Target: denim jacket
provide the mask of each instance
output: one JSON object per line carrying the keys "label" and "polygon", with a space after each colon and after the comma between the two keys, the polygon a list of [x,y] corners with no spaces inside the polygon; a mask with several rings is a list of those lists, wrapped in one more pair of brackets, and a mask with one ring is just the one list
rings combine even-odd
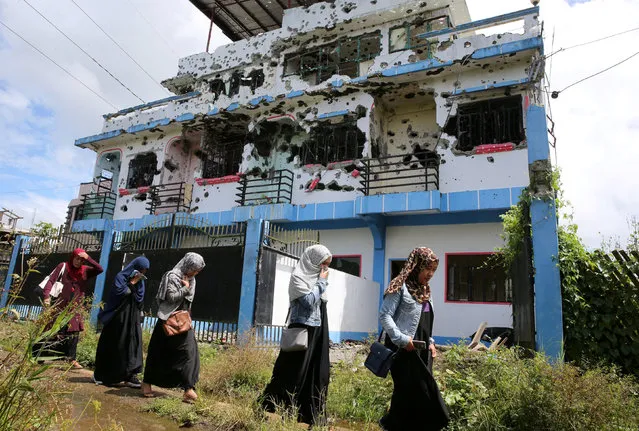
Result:
{"label": "denim jacket", "polygon": [[301,297],[297,298],[290,303],[290,323],[300,323],[308,326],[319,327],[321,324],[321,314],[320,310],[321,300],[320,296],[325,292],[328,283],[327,279],[319,278],[316,283],[311,292]]}
{"label": "denim jacket", "polygon": [[[400,292],[385,295],[379,315],[380,322],[384,330],[394,344],[400,347],[405,347],[410,339],[414,338],[420,319],[423,305],[416,301],[408,291],[404,284]],[[431,337],[428,344],[433,344],[434,342]]]}

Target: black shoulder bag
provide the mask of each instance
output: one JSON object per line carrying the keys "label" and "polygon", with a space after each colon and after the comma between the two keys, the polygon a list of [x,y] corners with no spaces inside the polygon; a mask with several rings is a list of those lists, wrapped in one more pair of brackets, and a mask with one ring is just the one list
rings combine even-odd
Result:
{"label": "black shoulder bag", "polygon": [[[372,373],[381,378],[386,378],[391,367],[396,354],[396,352],[388,348],[381,342],[383,330],[379,334],[378,340],[371,345],[370,352],[366,359],[364,364]],[[403,287],[402,287],[400,299],[400,303],[398,305],[398,310],[400,306],[403,298]]]}

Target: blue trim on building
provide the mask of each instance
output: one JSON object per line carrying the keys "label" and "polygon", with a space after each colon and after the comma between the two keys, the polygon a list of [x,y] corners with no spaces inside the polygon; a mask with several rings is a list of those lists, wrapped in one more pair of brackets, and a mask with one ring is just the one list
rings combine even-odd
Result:
{"label": "blue trim on building", "polygon": [[462,342],[466,345],[470,343],[471,339],[466,337],[455,337],[435,336],[437,335],[433,336],[433,337],[435,341],[436,345],[453,345],[458,344]]}
{"label": "blue trim on building", "polygon": [[109,258],[113,244],[114,234],[113,223],[110,222],[105,224],[103,239],[99,262],[102,267],[103,267],[104,271],[96,277],[92,307],[90,317],[90,321],[93,326],[97,327],[98,314],[100,310],[99,304],[107,298],[103,298],[104,288],[106,281],[107,271],[109,262]]}
{"label": "blue trim on building", "polygon": [[429,32],[418,35],[418,38],[423,39],[431,38],[452,33],[464,32],[471,29],[475,29],[489,26],[493,24],[501,24],[505,21],[512,21],[534,13],[539,14],[539,7],[530,8],[500,15],[459,25],[455,27],[448,28]]}
{"label": "blue trim on building", "polygon": [[13,276],[12,276],[15,272],[15,268],[17,261],[18,255],[21,248],[22,240],[27,237],[20,235],[16,235],[14,245],[11,256],[8,268],[7,269],[7,275],[3,285],[4,287],[1,297],[0,302],[0,308],[5,307],[8,302],[9,294],[12,284],[13,280]]}
{"label": "blue trim on building", "polygon": [[548,134],[546,126],[541,127],[541,124],[546,125],[546,115],[544,107],[540,106],[532,105],[528,109],[526,115],[526,133],[528,152],[528,163],[531,164],[537,161],[543,160],[544,161],[548,160],[550,156],[550,150],[548,142]]}
{"label": "blue trim on building", "polygon": [[249,104],[253,106],[257,106],[262,102],[270,103],[275,101],[275,98],[271,96],[267,95],[263,96],[260,96],[253,99],[249,101]]}
{"label": "blue trim on building", "polygon": [[337,88],[342,87],[344,84],[344,80],[342,79],[336,79],[330,83],[331,86]]}
{"label": "blue trim on building", "polygon": [[192,113],[184,113],[175,118],[175,121],[178,122],[190,121],[195,119],[195,115]]}
{"label": "blue trim on building", "polygon": [[386,216],[386,222],[387,226],[416,226],[439,225],[469,224],[482,223],[501,223],[500,217],[507,209],[492,209],[494,210],[470,211],[464,212],[446,213],[406,215]]}
{"label": "blue trim on building", "polygon": [[475,190],[473,191],[454,192],[448,194],[449,198],[449,212],[465,211],[469,211],[479,209],[479,196],[478,191]]}
{"label": "blue trim on building", "polygon": [[499,209],[511,206],[511,191],[508,187],[504,189],[480,190],[479,193],[479,207],[481,210],[488,209]]}
{"label": "blue trim on building", "polygon": [[324,119],[332,118],[340,116],[344,116],[349,114],[349,110],[339,110],[341,111],[336,111],[327,113],[319,114],[317,118],[321,120]]}
{"label": "blue trim on building", "polygon": [[115,113],[110,113],[103,115],[103,119],[108,119],[117,116],[152,107],[174,101],[180,101],[189,99],[195,97],[202,95],[199,91],[195,91],[180,95],[172,96],[165,98],[149,102],[144,104],[138,105],[118,111]]}
{"label": "blue trim on building", "polygon": [[205,115],[209,116],[213,116],[217,115],[220,111],[221,110],[217,107],[215,107]]}
{"label": "blue trim on building", "polygon": [[160,126],[166,126],[172,121],[168,118],[164,118],[159,120],[150,122],[148,123],[131,126],[126,130],[126,133],[133,134]]}
{"label": "blue trim on building", "polygon": [[100,141],[114,138],[126,132],[122,129],[112,131],[103,133],[82,138],[76,139],[75,146],[80,146]]}
{"label": "blue trim on building", "polygon": [[243,268],[239,310],[238,317],[238,331],[240,335],[245,334],[251,330],[253,323],[257,282],[257,278],[259,254],[262,232],[263,220],[259,219],[247,220],[246,236],[245,240]]}
{"label": "blue trim on building", "polygon": [[304,96],[303,95],[306,93],[302,90],[295,90],[288,93],[289,94],[285,97],[288,99]]}
{"label": "blue trim on building", "polygon": [[329,331],[329,338],[331,342],[335,343],[339,343],[343,342],[347,340],[364,341],[368,338],[369,334],[368,332],[346,331]]}
{"label": "blue trim on building", "polygon": [[481,86],[471,87],[463,89],[458,89],[453,91],[452,95],[456,96],[457,95],[466,94],[496,89],[516,86],[530,83],[530,81],[527,77],[519,80],[510,80],[497,83],[493,84],[493,83]]}
{"label": "blue trim on building", "polygon": [[476,60],[488,58],[535,49],[541,49],[543,46],[543,40],[541,36],[537,37],[529,38],[517,41],[494,45],[495,46],[477,49],[471,56],[471,58]]}

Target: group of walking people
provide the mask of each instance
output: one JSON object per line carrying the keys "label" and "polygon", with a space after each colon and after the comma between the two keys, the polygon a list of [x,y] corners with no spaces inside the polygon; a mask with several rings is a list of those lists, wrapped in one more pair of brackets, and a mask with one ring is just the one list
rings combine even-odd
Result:
{"label": "group of walking people", "polygon": [[[130,387],[141,388],[143,396],[154,397],[152,385],[168,388],[180,387],[184,390],[183,400],[190,403],[198,399],[195,390],[199,374],[199,353],[193,329],[177,334],[167,334],[164,327],[173,314],[180,311],[189,311],[195,295],[195,276],[206,266],[201,255],[188,252],[174,268],[163,275],[156,297],[158,302],[157,321],[149,344],[142,383],[136,377],[142,370],[142,344],[141,313],[145,290],[145,275],[151,264],[145,256],[137,257],[117,274],[106,304],[98,315],[103,327],[96,353],[94,379],[98,384],[113,385],[123,382]],[[393,279],[385,290],[379,317],[385,335],[384,344],[395,353],[390,372],[394,385],[390,408],[379,422],[384,430],[440,430],[448,424],[448,413],[432,374],[432,361],[437,353],[432,335],[434,314],[429,283],[439,264],[439,259],[430,248],[420,247],[412,251],[399,275]],[[329,266],[332,260],[332,253],[323,244],[306,248],[292,272],[288,290],[289,298],[288,328],[302,328],[307,334],[307,343],[303,349],[281,350],[275,363],[271,379],[260,398],[261,404],[266,411],[273,412],[279,408],[296,407],[299,421],[313,425],[326,423],[326,401],[330,379],[329,334],[326,302],[330,299]],[[102,272],[102,267],[81,250],[76,250],[70,261],[59,265],[50,276],[49,284],[56,280],[63,264],[67,266],[61,281],[64,287],[55,306],[61,308],[73,301],[80,301],[85,294],[88,280]],[[64,353],[75,368],[81,367],[75,357],[78,335],[83,329],[82,316],[78,313],[61,333]],[[49,302],[50,285],[44,288],[45,303]]]}

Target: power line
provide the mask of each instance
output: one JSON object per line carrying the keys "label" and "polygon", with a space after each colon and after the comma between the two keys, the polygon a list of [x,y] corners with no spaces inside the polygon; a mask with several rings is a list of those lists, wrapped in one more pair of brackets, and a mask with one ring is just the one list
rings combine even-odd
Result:
{"label": "power line", "polygon": [[12,33],[39,53],[55,65],[72,78],[78,82],[108,105],[117,110],[118,108],[113,104],[107,100],[96,91],[94,90],[66,69],[59,64],[46,54],[24,38],[6,24],[0,20],[0,23]]}
{"label": "power line", "polygon": [[[566,48],[561,48],[557,50],[546,56],[546,60],[547,59],[560,52],[566,51],[575,48],[584,46],[601,41],[605,40],[639,30],[639,27],[637,27],[610,35],[597,39],[570,46]],[[553,41],[554,39],[554,33],[553,35]]]}
{"label": "power line", "polygon": [[73,0],[70,0],[85,16],[95,24],[97,28],[101,30],[119,49],[140,68],[146,75],[164,90],[167,89],[164,87],[152,76],[119,44],[83,9]]}
{"label": "power line", "polygon": [[46,21],[52,26],[61,34],[72,43],[108,74],[124,88],[128,91],[135,97],[144,103],[147,103],[136,94],[128,87],[123,83],[86,51],[81,47],[72,39],[59,28],[38,10],[33,6],[26,0],[21,0],[25,3],[31,8]]}
{"label": "power line", "polygon": [[569,85],[563,89],[558,91],[553,91],[551,97],[553,98],[557,98],[559,94],[572,87],[591,78],[599,75],[603,73],[628,61],[639,54],[639,51],[638,51],[621,61],[605,69],[593,74],[586,77],[574,83]]}
{"label": "power line", "polygon": [[172,45],[166,40],[162,34],[145,16],[139,9],[135,4],[134,0],[130,0],[129,3],[136,11],[141,18],[148,24],[163,41],[176,57],[178,57],[178,56],[177,52],[173,49]]}

